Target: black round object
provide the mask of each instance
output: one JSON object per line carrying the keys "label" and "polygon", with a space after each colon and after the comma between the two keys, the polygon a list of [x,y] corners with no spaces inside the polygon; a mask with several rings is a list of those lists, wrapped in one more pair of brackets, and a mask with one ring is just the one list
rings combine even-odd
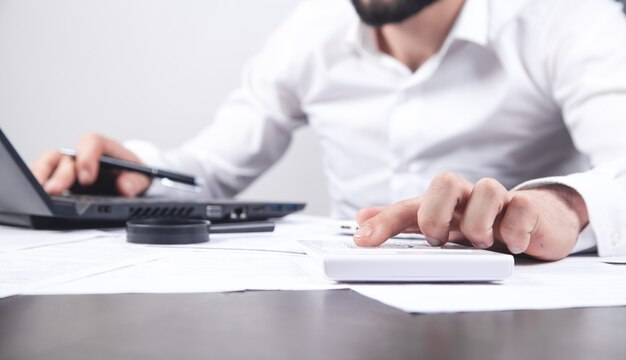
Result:
{"label": "black round object", "polygon": [[209,240],[210,223],[204,220],[184,219],[145,219],[141,220],[132,220],[128,221],[126,226],[127,234],[127,241],[131,243],[144,244],[171,245],[186,244],[194,244],[208,242]]}

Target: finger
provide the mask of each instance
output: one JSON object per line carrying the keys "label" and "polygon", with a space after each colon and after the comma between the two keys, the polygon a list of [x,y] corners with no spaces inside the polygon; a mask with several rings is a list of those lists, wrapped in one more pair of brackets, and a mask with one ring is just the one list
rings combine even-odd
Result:
{"label": "finger", "polygon": [[76,155],[75,159],[76,163],[76,171],[79,183],[86,186],[92,184],[96,181],[99,170],[99,159],[104,153],[103,137],[97,134],[88,134],[81,138],[76,150]]}
{"label": "finger", "polygon": [[499,215],[502,211],[509,197],[508,192],[497,180],[485,178],[479,181],[475,184],[462,217],[460,228],[461,232],[471,243],[475,248],[485,249],[491,247],[494,242],[494,225]]}
{"label": "finger", "polygon": [[363,223],[372,217],[376,215],[386,208],[386,206],[378,206],[376,207],[371,207],[360,209],[357,213],[356,220],[359,225]]}
{"label": "finger", "polygon": [[[379,206],[377,207],[372,207],[360,209],[356,217],[357,224],[361,224],[365,222],[372,217],[376,215],[388,206]],[[401,232],[403,233],[421,233],[418,226],[416,221],[410,225]]]}
{"label": "finger", "polygon": [[354,235],[354,240],[357,245],[362,246],[377,246],[383,243],[390,238],[402,232],[411,226],[414,226],[416,221],[416,215],[421,203],[421,198],[413,198],[415,199],[405,200],[387,207],[374,216],[370,218],[360,225],[358,230]]}
{"label": "finger", "polygon": [[45,183],[44,188],[46,192],[52,195],[58,195],[62,193],[73,185],[76,179],[75,169],[74,162],[72,158],[67,156],[62,156],[55,170],[49,180]]}
{"label": "finger", "polygon": [[121,195],[129,197],[135,197],[141,194],[149,187],[151,180],[147,176],[134,172],[124,171],[121,172],[116,181],[117,190]]}
{"label": "finger", "polygon": [[96,180],[99,169],[99,158],[103,155],[105,155],[124,160],[140,163],[139,158],[127,149],[117,142],[107,138],[98,134],[91,133],[82,138],[77,148],[76,161],[76,171],[78,175],[79,182],[83,185],[90,185]]}
{"label": "finger", "polygon": [[55,151],[46,151],[30,166],[30,170],[40,185],[44,186],[54,172],[58,165],[63,155]]}
{"label": "finger", "polygon": [[451,231],[450,231],[448,239],[449,242],[458,243],[465,241],[466,241],[466,239],[464,235],[459,231],[455,231],[453,230]]}
{"label": "finger", "polygon": [[439,246],[445,244],[448,240],[451,226],[455,216],[455,209],[464,207],[471,192],[472,186],[468,181],[453,173],[446,172],[439,175],[433,180],[424,196],[422,204],[419,209],[418,214],[418,225],[424,235],[429,243],[434,246]]}
{"label": "finger", "polygon": [[526,251],[537,227],[539,219],[538,210],[529,197],[522,192],[515,192],[511,197],[507,204],[500,224],[499,231],[501,237],[501,241],[505,244],[511,253],[515,254],[519,254]]}

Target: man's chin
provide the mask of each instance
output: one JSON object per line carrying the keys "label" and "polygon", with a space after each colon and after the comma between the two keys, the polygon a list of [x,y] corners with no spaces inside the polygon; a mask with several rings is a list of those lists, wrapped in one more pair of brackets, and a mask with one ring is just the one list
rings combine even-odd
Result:
{"label": "man's chin", "polygon": [[376,27],[379,27],[384,25],[400,23],[415,15],[425,8],[439,0],[351,0],[356,11],[360,18],[365,24]]}

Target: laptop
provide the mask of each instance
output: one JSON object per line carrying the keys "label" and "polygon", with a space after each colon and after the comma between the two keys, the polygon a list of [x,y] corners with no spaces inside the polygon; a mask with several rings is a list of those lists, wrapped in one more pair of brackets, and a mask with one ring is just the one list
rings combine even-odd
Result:
{"label": "laptop", "polygon": [[42,229],[59,229],[113,227],[123,227],[128,220],[147,218],[186,218],[205,219],[215,223],[260,221],[282,217],[305,208],[305,203],[285,202],[256,202],[237,200],[195,199],[152,197],[127,198],[119,196],[99,196],[68,194],[61,196],[49,196],[37,181],[2,130],[0,128],[0,224]]}

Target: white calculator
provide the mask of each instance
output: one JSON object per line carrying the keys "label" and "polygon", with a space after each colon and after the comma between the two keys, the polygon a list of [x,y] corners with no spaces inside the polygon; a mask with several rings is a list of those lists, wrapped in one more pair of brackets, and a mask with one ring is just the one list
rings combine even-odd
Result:
{"label": "white calculator", "polygon": [[424,240],[412,239],[395,239],[389,240],[379,247],[368,248],[356,246],[351,238],[338,237],[334,240],[305,240],[299,241],[307,253],[320,267],[327,278],[341,282],[483,282],[503,280],[513,274],[514,258],[510,255],[448,243],[442,247],[433,247]]}

